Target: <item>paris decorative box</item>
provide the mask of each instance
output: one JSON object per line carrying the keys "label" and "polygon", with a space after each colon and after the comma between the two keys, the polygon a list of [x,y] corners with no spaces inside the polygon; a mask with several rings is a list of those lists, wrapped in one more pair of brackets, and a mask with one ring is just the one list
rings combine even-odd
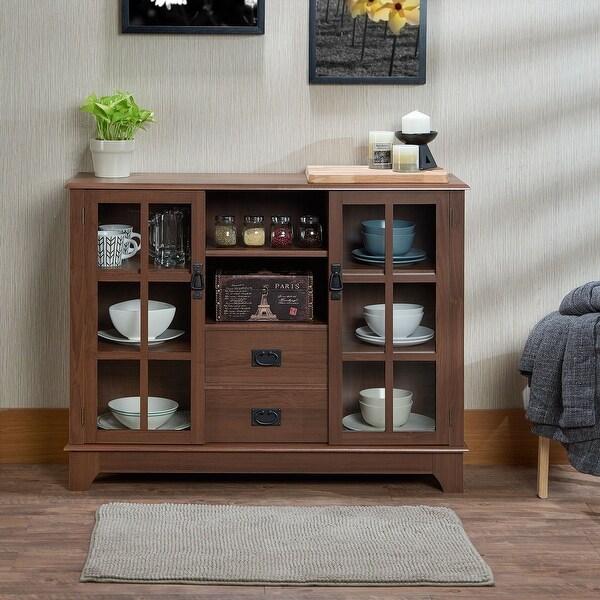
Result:
{"label": "paris decorative box", "polygon": [[216,321],[313,321],[313,277],[311,271],[276,273],[264,271],[252,273],[217,271],[215,276],[216,298]]}

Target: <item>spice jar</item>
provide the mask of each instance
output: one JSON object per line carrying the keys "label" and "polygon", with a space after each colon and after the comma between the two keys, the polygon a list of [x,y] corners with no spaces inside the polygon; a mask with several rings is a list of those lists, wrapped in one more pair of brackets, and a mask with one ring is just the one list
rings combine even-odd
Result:
{"label": "spice jar", "polygon": [[271,246],[281,248],[289,247],[292,245],[293,235],[291,220],[289,216],[271,216],[270,234]]}
{"label": "spice jar", "polygon": [[319,217],[314,215],[305,215],[300,217],[300,224],[298,232],[298,236],[297,245],[301,247],[312,248],[320,247],[322,244],[322,227],[319,221]]}
{"label": "spice jar", "polygon": [[253,215],[244,215],[243,239],[244,245],[252,247],[263,246],[265,242],[265,233],[263,216]]}
{"label": "spice jar", "polygon": [[229,215],[216,215],[215,220],[214,234],[215,240],[215,246],[222,247],[230,247],[236,245],[236,227],[235,216]]}

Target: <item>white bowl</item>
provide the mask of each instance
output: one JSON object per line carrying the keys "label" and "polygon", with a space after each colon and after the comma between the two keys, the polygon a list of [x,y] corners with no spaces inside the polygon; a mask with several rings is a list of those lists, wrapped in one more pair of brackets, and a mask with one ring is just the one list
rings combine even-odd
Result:
{"label": "white bowl", "polygon": [[[385,408],[372,406],[360,401],[359,404],[363,420],[374,427],[381,428],[385,428]],[[393,427],[395,428],[406,424],[410,415],[412,407],[412,401],[411,403],[401,406],[394,405],[393,412]]]}
{"label": "white bowl", "polygon": [[[393,312],[393,338],[401,338],[410,336],[417,328],[423,319],[424,313],[420,312],[410,313],[406,314],[402,312]],[[376,314],[364,313],[364,317],[368,325],[374,333],[382,337],[385,337],[385,312]]]}
{"label": "white bowl", "polygon": [[[370,388],[359,391],[360,398],[359,403],[362,416],[367,423],[375,427],[381,428],[385,428],[385,388]],[[411,413],[413,393],[408,390],[393,388],[393,427],[400,427],[406,423]]]}
{"label": "white bowl", "polygon": [[[115,304],[109,307],[109,314],[114,327],[125,337],[133,341],[140,341],[140,335],[141,324],[140,313],[140,299],[134,299]],[[148,300],[148,339],[153,340],[167,329],[173,320],[176,310],[175,306],[168,303],[154,300]]]}
{"label": "white bowl", "polygon": [[[381,387],[376,387],[374,388],[367,388],[359,391],[359,395],[360,399],[369,404],[379,405],[383,405],[385,401],[385,388]],[[393,394],[394,403],[401,403],[402,400],[408,402],[412,401],[413,393],[409,390],[398,388],[393,388],[392,392]]]}
{"label": "white bowl", "polygon": [[[423,312],[424,310],[423,305],[406,303],[393,303],[393,310],[395,313],[401,311],[409,313],[414,311],[415,312]],[[374,304],[364,306],[363,311],[373,314],[378,313],[384,313],[386,304]]]}
{"label": "white bowl", "polygon": [[[127,397],[117,398],[109,401],[108,406],[115,418],[128,428],[133,429],[140,429],[140,396]],[[179,405],[176,401],[167,398],[148,396],[148,429],[156,429],[168,421],[177,410]]]}

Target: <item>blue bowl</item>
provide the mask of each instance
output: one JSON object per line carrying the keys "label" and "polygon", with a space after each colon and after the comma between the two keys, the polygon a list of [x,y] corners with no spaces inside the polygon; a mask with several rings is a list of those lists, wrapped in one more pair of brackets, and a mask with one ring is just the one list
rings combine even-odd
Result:
{"label": "blue bowl", "polygon": [[[367,220],[362,222],[362,228],[365,233],[382,234],[385,230],[385,220],[381,219],[374,220]],[[415,227],[415,223],[405,220],[393,220],[393,229],[395,234],[401,233],[406,234],[414,232]]]}
{"label": "blue bowl", "polygon": [[[385,235],[367,233],[363,231],[362,236],[366,251],[371,254],[377,256],[385,256]],[[415,234],[413,233],[406,234],[398,234],[394,233],[393,238],[393,255],[397,256],[405,254],[411,249]]]}

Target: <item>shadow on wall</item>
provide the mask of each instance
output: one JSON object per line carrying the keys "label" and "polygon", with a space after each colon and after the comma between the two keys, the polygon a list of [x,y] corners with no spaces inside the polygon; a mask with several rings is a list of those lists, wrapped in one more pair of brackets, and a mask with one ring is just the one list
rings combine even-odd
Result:
{"label": "shadow on wall", "polygon": [[28,325],[30,339],[35,340],[30,346],[26,371],[28,380],[28,391],[39,390],[39,396],[29,399],[30,406],[56,407],[65,406],[68,402],[69,336],[69,217],[68,203],[65,191],[61,188],[52,188],[40,204],[40,220],[47,220],[49,211],[46,207],[53,207],[51,229],[55,234],[41,235],[38,240],[40,247],[37,264],[31,271],[33,280],[28,282],[27,286],[30,291],[29,299],[32,303],[27,311],[32,319]]}
{"label": "shadow on wall", "polygon": [[[300,147],[294,151],[283,156],[279,160],[264,164],[261,171],[268,173],[284,172],[290,169],[289,164],[297,165],[298,172],[304,172],[307,165],[362,164],[366,159],[366,147],[354,146],[354,139],[349,137],[324,139]],[[344,148],[345,154],[341,154],[340,150]]]}

